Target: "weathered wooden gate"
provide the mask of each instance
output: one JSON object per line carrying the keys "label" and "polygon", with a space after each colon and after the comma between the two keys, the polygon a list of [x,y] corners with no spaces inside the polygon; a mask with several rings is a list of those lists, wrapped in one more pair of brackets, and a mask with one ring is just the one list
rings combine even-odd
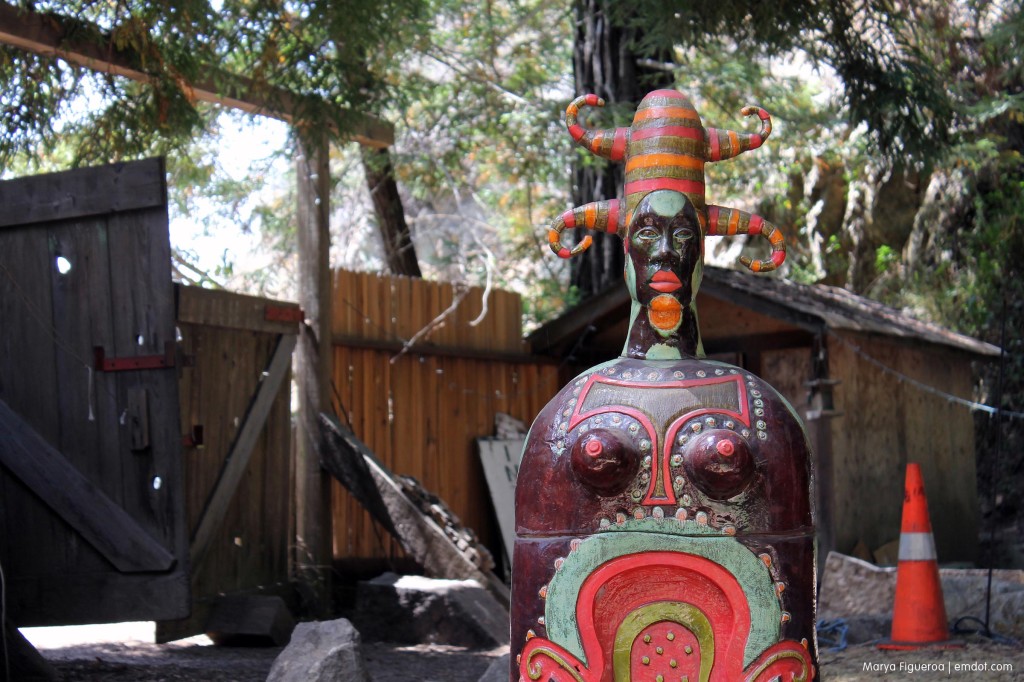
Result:
{"label": "weathered wooden gate", "polygon": [[18,626],[182,618],[189,612],[188,549],[184,510],[175,323],[167,224],[165,173],[160,159],[0,182],[0,558],[7,581],[8,617]]}

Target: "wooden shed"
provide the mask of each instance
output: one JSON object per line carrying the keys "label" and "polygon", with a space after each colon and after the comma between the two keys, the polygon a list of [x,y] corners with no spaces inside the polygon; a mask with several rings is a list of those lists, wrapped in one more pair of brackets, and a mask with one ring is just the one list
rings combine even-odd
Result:
{"label": "wooden shed", "polygon": [[[834,287],[802,285],[781,279],[706,266],[697,304],[704,347],[709,356],[744,367],[775,385],[805,420],[814,453],[819,551],[836,550],[850,554],[861,541],[872,550],[899,538],[905,464],[914,460],[922,465],[940,562],[973,562],[977,556],[978,530],[974,426],[971,410],[948,396],[971,398],[974,385],[972,362],[999,356],[997,347],[913,319],[883,305]],[[534,352],[565,360],[563,382],[580,371],[621,354],[629,319],[629,296],[624,286],[615,286],[546,324],[527,337]]]}

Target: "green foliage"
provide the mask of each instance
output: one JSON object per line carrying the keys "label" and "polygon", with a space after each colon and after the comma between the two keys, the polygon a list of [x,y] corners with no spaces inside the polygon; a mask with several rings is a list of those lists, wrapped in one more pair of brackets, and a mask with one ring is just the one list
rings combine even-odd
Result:
{"label": "green foliage", "polygon": [[954,111],[941,67],[922,46],[920,31],[923,11],[913,4],[907,8],[887,0],[857,0],[853,2],[834,2],[818,0],[786,0],[770,3],[751,3],[734,0],[682,4],[651,0],[639,0],[626,7],[611,3],[621,19],[644,27],[644,40],[637,48],[645,55],[680,46],[705,52],[724,49],[738,61],[752,53],[774,58],[800,52],[808,56],[812,64],[830,69],[839,77],[846,116],[852,126],[865,125],[877,150],[893,160],[908,155],[929,155],[941,149],[948,139]]}

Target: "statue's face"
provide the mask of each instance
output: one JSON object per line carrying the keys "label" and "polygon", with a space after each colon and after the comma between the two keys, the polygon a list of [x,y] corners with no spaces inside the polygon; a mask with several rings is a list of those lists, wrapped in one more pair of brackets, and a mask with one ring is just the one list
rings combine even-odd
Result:
{"label": "statue's face", "polygon": [[684,194],[671,191],[658,191],[650,194],[639,203],[628,231],[626,278],[631,295],[643,306],[666,310],[689,306],[693,295],[693,275],[701,256],[701,231],[696,211]]}

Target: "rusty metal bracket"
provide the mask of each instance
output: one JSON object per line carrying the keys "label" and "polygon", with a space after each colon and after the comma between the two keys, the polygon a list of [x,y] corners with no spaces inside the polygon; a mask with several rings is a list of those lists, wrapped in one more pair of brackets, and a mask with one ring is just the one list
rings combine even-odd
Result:
{"label": "rusty metal bracket", "polygon": [[270,304],[265,304],[264,317],[265,321],[292,323],[301,323],[305,318],[304,312],[300,307],[288,306],[281,306]]}
{"label": "rusty metal bracket", "polygon": [[95,364],[95,370],[107,372],[171,368],[175,367],[176,344],[168,341],[165,345],[165,353],[161,355],[154,355],[114,358],[107,358],[103,346],[94,346]]}

